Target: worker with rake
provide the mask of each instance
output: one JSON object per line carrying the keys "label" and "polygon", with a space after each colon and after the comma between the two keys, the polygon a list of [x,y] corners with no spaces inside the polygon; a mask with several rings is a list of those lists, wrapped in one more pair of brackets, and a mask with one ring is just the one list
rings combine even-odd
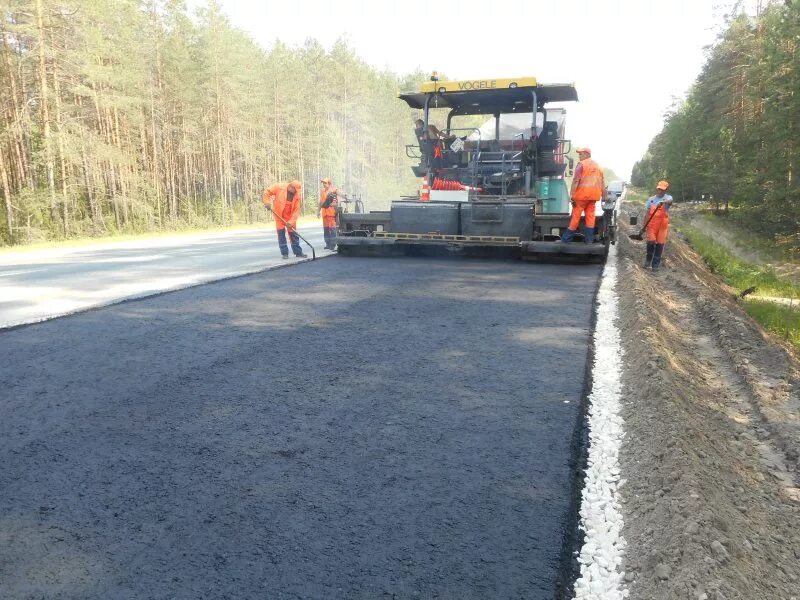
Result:
{"label": "worker with rake", "polygon": [[647,236],[646,253],[644,267],[657,272],[660,266],[669,228],[669,210],[673,202],[672,196],[666,193],[669,183],[665,180],[660,180],[656,186],[656,194],[648,198],[645,207],[647,218],[646,226]]}
{"label": "worker with rake", "polygon": [[323,220],[323,229],[325,244],[325,248],[329,250],[335,250],[337,233],[336,214],[338,202],[338,190],[333,186],[329,177],[324,177],[321,181],[323,186],[320,192],[319,205],[317,211],[317,217],[321,216]]}
{"label": "worker with rake", "polygon": [[279,247],[283,259],[288,259],[289,244],[287,242],[286,228],[289,230],[289,239],[294,255],[299,258],[307,258],[300,245],[299,236],[296,230],[297,220],[300,213],[302,200],[301,191],[302,183],[296,180],[290,182],[281,184],[275,184],[265,189],[262,198],[262,202],[267,210],[271,211],[275,217]]}

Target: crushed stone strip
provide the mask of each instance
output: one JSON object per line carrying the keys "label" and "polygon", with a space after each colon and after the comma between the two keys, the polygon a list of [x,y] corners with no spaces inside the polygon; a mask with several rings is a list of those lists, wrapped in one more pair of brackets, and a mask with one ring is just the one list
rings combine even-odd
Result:
{"label": "crushed stone strip", "polygon": [[603,273],[598,296],[597,316],[594,337],[595,354],[592,370],[592,389],[589,399],[588,416],[589,440],[587,469],[581,503],[580,526],[584,534],[584,543],[579,556],[580,574],[575,584],[575,600],[587,599],[620,600],[628,596],[628,590],[624,589],[622,562],[626,543],[622,535],[623,521],[619,496],[620,478],[619,455],[624,432],[624,423],[620,413],[622,358],[621,336],[617,327],[618,297],[615,290],[617,279],[617,247],[612,245]]}

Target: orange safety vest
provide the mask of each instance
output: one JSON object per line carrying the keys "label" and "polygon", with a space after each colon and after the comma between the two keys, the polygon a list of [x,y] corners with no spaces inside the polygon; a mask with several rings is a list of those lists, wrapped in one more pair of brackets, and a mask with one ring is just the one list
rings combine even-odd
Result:
{"label": "orange safety vest", "polygon": [[338,191],[336,187],[330,186],[327,190],[323,187],[320,192],[319,205],[324,227],[336,227],[336,212],[338,201],[334,200],[328,208],[322,207],[327,198],[327,195],[332,192],[336,193]]}
{"label": "orange safety vest", "polygon": [[590,158],[580,161],[581,169],[581,173],[580,178],[577,182],[572,200],[577,201],[596,201],[602,199],[604,190],[603,187],[603,172],[599,165]]}
{"label": "orange safety vest", "polygon": [[[301,190],[302,184],[296,180],[291,182],[282,184],[275,184],[267,188],[262,195],[262,201],[265,205],[272,203],[272,209],[276,214],[280,216],[294,228],[296,228],[297,219],[301,211],[302,197]],[[295,187],[296,192],[291,202],[288,199],[288,193],[287,188],[290,183]],[[276,227],[279,231],[285,228],[284,224],[281,220],[276,218]]]}

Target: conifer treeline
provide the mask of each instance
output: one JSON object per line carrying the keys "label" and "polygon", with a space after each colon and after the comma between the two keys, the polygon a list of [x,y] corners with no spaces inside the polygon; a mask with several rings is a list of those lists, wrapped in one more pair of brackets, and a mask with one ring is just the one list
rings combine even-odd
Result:
{"label": "conifer treeline", "polygon": [[800,246],[800,54],[800,0],[770,2],[756,18],[740,15],[732,21],[718,42],[711,48],[707,62],[685,101],[667,115],[663,130],[653,139],[645,156],[634,167],[631,180],[634,185],[651,188],[659,178],[666,177],[672,184],[671,193],[678,199],[696,199],[713,194],[715,202],[736,207],[735,214],[753,227],[779,238],[796,248]]}
{"label": "conifer treeline", "polygon": [[331,175],[342,190],[376,200],[414,189],[404,145],[414,140],[409,108],[395,97],[398,89],[414,88],[422,77],[417,73],[404,78],[369,67],[341,41],[329,52],[313,39],[297,50],[278,43],[269,52],[259,48],[249,36],[231,26],[214,0],[194,17],[189,15],[183,0],[4,0],[0,7],[0,112],[0,194],[3,198],[0,243],[24,242],[40,239],[198,225],[250,222],[265,218],[258,202],[265,184],[297,178],[304,181],[306,197],[315,198],[321,176]]}

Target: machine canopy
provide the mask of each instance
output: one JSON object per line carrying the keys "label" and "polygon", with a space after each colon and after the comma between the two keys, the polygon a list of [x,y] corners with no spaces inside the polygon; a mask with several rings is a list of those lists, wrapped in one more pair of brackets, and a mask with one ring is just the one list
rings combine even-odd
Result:
{"label": "machine canopy", "polygon": [[[428,108],[450,108],[453,115],[533,113],[547,103],[569,101],[578,101],[577,92],[573,84],[540,84],[533,78],[522,78],[518,79],[462,81],[448,82],[427,82],[422,85],[422,91],[399,94],[399,98],[403,100],[413,109],[424,109],[426,96],[430,96]],[[534,99],[534,92],[537,106],[533,107]]]}

